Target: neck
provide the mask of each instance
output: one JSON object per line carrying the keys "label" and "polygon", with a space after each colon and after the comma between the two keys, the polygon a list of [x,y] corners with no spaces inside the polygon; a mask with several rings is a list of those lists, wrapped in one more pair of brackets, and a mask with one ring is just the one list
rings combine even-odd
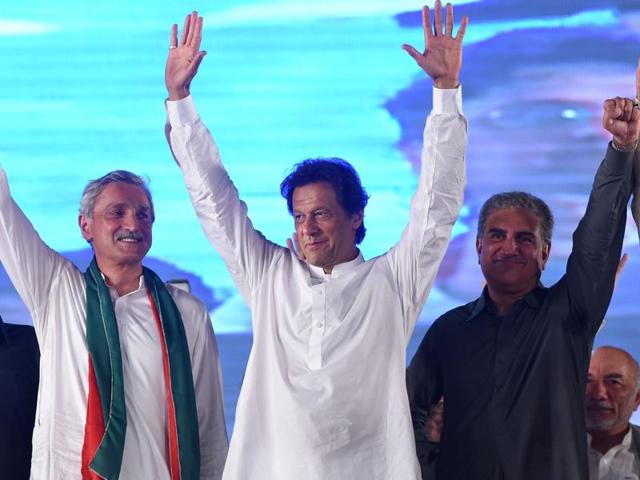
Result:
{"label": "neck", "polygon": [[103,266],[98,260],[98,265],[105,278],[106,283],[117,291],[119,296],[125,295],[138,289],[140,280],[139,279],[142,272],[142,265],[140,264],[108,266]]}
{"label": "neck", "polygon": [[621,444],[629,430],[629,425],[627,424],[622,430],[608,431],[603,431],[593,430],[589,431],[591,438],[591,448],[603,454],[610,450],[614,446]]}
{"label": "neck", "polygon": [[354,245],[353,250],[350,256],[346,257],[345,259],[333,265],[329,265],[325,266],[322,267],[325,274],[329,275],[330,274],[331,274],[334,267],[339,264],[349,262],[353,260],[358,256],[359,252],[358,248]]}

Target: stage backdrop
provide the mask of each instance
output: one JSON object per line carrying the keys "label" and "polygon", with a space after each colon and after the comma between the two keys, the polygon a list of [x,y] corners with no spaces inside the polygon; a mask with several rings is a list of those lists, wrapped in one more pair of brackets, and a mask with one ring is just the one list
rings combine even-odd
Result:
{"label": "stage backdrop", "polygon": [[[245,202],[255,226],[269,238],[283,244],[294,228],[277,186],[293,164],[308,157],[339,156],[353,162],[372,198],[366,212],[367,236],[361,248],[366,258],[384,253],[399,238],[417,180],[422,127],[431,105],[431,83],[399,46],[406,41],[422,49],[419,3],[403,0],[311,1],[257,0],[171,2],[114,0],[109,2],[23,0],[4,4],[0,13],[0,161],[8,175],[13,195],[47,243],[83,267],[91,255],[77,228],[78,202],[84,183],[113,169],[127,169],[149,176],[157,213],[153,244],[147,263],[166,279],[186,278],[210,309],[222,354],[228,424],[232,428],[235,404],[251,342],[250,315],[217,254],[204,238],[164,139],[163,73],[171,23],[182,23],[185,14],[195,7],[205,18],[203,48],[208,51],[192,88],[199,110],[220,145],[223,159]],[[634,70],[640,50],[640,10],[636,0],[502,1],[458,2],[455,16],[469,15],[462,76],[465,112],[469,121],[468,180],[464,206],[446,257],[411,344],[409,357],[433,319],[452,307],[476,298],[483,284],[474,249],[477,212],[485,198],[498,191],[524,189],[543,197],[551,206],[557,218],[551,258],[542,280],[549,285],[562,276],[571,247],[571,234],[583,213],[594,173],[609,141],[600,126],[602,100],[610,96],[634,96]],[[624,249],[631,255],[596,343],[619,345],[638,356],[640,252],[635,228],[630,220]],[[0,313],[8,323],[32,322],[3,270],[0,274]]]}

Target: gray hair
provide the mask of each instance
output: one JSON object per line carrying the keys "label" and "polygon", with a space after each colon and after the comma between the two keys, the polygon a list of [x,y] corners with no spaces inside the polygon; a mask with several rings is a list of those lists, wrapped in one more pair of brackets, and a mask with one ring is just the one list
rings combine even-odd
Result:
{"label": "gray hair", "polygon": [[88,218],[92,218],[94,208],[96,200],[99,195],[108,184],[120,182],[137,186],[143,190],[149,202],[151,210],[151,216],[152,222],[155,218],[155,214],[154,207],[150,191],[148,187],[148,182],[141,177],[128,171],[122,170],[115,170],[97,179],[91,180],[84,188],[80,202],[79,213]]}
{"label": "gray hair", "polygon": [[539,218],[542,239],[545,244],[550,244],[551,240],[554,222],[553,214],[547,204],[540,198],[526,192],[517,191],[499,193],[492,196],[483,204],[479,214],[477,236],[479,237],[483,234],[488,217],[497,210],[516,208],[527,210]]}

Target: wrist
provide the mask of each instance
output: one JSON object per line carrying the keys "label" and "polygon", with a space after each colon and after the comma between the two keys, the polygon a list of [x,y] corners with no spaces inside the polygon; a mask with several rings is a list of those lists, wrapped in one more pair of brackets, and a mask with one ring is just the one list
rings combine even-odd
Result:
{"label": "wrist", "polygon": [[170,101],[176,101],[185,98],[190,95],[189,89],[184,87],[178,88],[172,88],[168,87],[167,89]]}
{"label": "wrist", "polygon": [[613,138],[611,142],[612,148],[616,150],[621,152],[628,153],[634,151],[638,146],[638,142],[637,138],[634,142],[630,143],[623,143],[616,140],[616,138]]}
{"label": "wrist", "polygon": [[441,77],[441,78],[434,79],[434,87],[441,89],[455,89],[460,85],[458,77],[452,78],[445,78]]}

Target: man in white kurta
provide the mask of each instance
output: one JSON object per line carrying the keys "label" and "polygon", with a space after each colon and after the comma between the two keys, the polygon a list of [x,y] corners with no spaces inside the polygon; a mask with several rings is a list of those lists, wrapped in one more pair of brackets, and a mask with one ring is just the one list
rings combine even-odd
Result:
{"label": "man in white kurta", "polygon": [[[255,229],[247,215],[247,209],[222,164],[216,144],[197,113],[188,87],[204,54],[199,50],[202,21],[195,13],[187,21],[179,44],[174,26],[166,76],[169,99],[167,103],[171,149],[182,171],[191,199],[206,236],[224,260],[252,313],[253,343],[236,411],[236,422],[223,478],[227,480],[374,480],[413,480],[420,478],[405,384],[405,358],[407,344],[431,287],[462,203],[465,176],[466,122],[462,114],[461,93],[458,83],[462,32],[453,39],[450,25],[444,35],[440,28],[430,39],[428,56],[405,47],[427,72],[440,40],[454,44],[453,66],[434,81],[433,109],[425,128],[421,170],[417,191],[411,203],[410,220],[399,243],[383,255],[366,261],[352,242],[353,258],[332,265],[318,265],[302,261],[291,251],[267,240]],[[432,30],[426,13],[425,29]]]}
{"label": "man in white kurta", "polygon": [[[31,313],[41,353],[39,389],[33,443],[31,478],[35,480],[80,479],[88,393],[88,353],[86,339],[86,302],[85,277],[72,263],[46,245],[12,198],[4,171],[0,168],[0,259],[12,282]],[[121,296],[107,281],[117,320],[122,356],[127,424],[120,480],[151,479],[169,479],[167,448],[167,409],[165,381],[162,370],[161,344],[142,276],[131,279],[138,287]],[[218,351],[208,312],[202,303],[190,294],[169,285],[168,289],[182,317],[190,354],[199,428],[201,459],[200,472],[203,479],[220,479],[224,464],[227,446]]]}

